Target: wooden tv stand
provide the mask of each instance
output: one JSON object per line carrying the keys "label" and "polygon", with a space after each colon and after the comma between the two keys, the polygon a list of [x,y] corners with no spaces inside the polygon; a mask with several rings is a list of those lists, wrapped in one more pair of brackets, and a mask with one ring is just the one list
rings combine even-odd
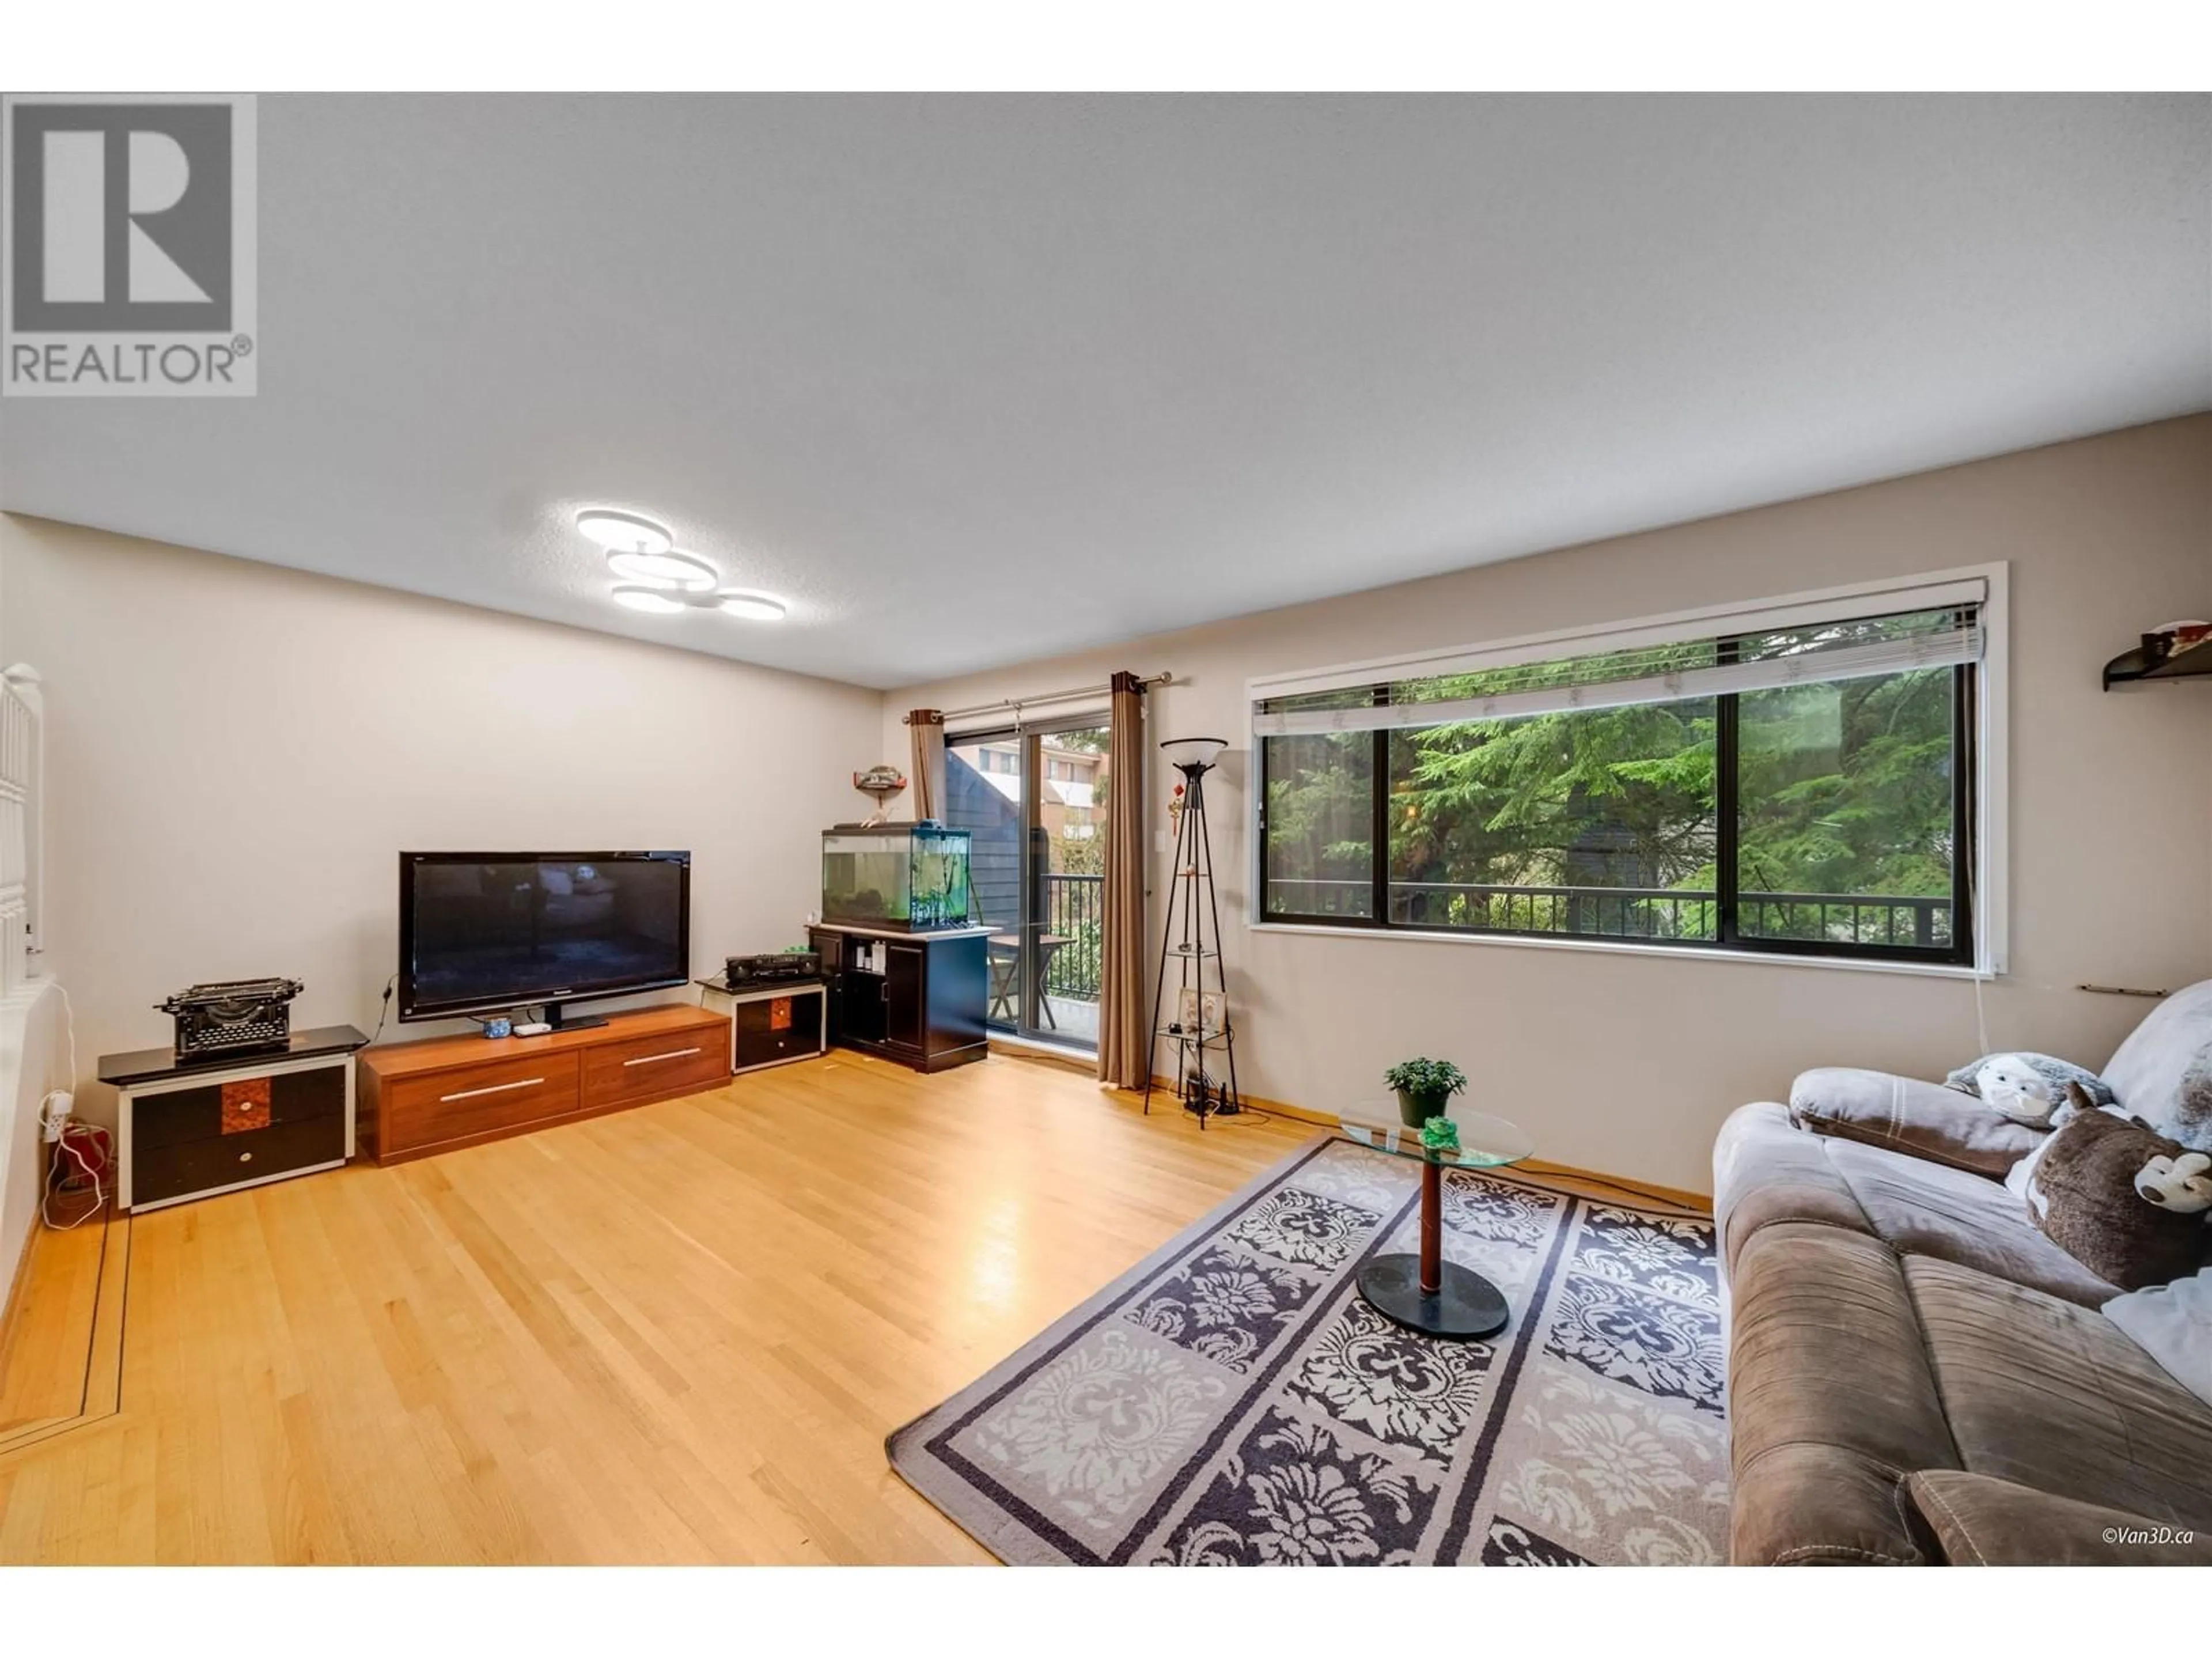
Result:
{"label": "wooden tv stand", "polygon": [[371,1047],[357,1056],[359,1133],[364,1152],[379,1164],[399,1162],[715,1087],[730,1077],[729,1017],[696,1006],[672,1005],[609,1016],[605,1026],[495,1040],[469,1035]]}

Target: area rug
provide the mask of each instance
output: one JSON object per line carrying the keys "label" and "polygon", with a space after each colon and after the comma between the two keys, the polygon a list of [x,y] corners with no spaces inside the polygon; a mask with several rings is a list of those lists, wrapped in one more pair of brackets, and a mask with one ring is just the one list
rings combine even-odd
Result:
{"label": "area rug", "polygon": [[1513,1310],[1508,1328],[1491,1341],[1433,1340],[1387,1322],[1359,1297],[1354,1276],[1370,1256],[1418,1248],[1418,1165],[1332,1138],[1307,1149],[1247,1188],[971,1385],[889,1438],[891,1464],[908,1482],[1003,1560],[1020,1564],[1704,1564],[1726,1559],[1727,1455],[1721,1300],[1711,1221],[1570,1197],[1494,1174],[1447,1173],[1443,1216],[1444,1255],[1497,1283]]}

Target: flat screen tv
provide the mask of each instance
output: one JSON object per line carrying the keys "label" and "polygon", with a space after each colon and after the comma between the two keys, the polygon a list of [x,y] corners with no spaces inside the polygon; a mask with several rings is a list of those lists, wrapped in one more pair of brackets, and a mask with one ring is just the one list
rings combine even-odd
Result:
{"label": "flat screen tv", "polygon": [[574,1026],[603,1022],[562,1018],[562,1004],[684,985],[690,978],[689,886],[690,854],[682,850],[591,853],[402,853],[399,862],[400,894],[398,1018],[424,1020],[544,1006],[548,1023]]}

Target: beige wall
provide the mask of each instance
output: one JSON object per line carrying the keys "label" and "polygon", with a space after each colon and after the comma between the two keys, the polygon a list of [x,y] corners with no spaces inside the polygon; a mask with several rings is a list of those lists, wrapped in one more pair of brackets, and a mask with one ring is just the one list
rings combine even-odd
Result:
{"label": "beige wall", "polygon": [[[694,969],[716,968],[724,954],[797,942],[818,894],[818,830],[855,808],[849,774],[874,759],[880,713],[877,693],[47,521],[0,515],[1,659],[30,661],[45,676],[48,755],[46,964],[73,997],[83,1073],[100,1053],[166,1042],[170,1022],[150,1005],[191,981],[282,973],[306,981],[295,1024],[375,1023],[380,992],[396,966],[396,854],[401,848],[659,847],[692,849]],[[82,1104],[95,1115],[112,1109],[106,1091],[87,1091]]]}
{"label": "beige wall", "polygon": [[2010,973],[1985,991],[1991,1043],[2043,1048],[2100,1065],[2146,1005],[2074,990],[2078,981],[2170,988],[2212,974],[2212,683],[2103,696],[2098,668],[2154,623],[2212,613],[2212,416],[2198,416],[1663,531],[1576,548],[885,696],[882,751],[905,764],[904,709],[957,707],[1097,680],[1117,667],[1176,676],[1152,701],[1152,736],[1219,734],[1233,744],[1209,796],[1225,905],[1232,1005],[1240,1010],[1239,1078],[1254,1094],[1326,1109],[1376,1093],[1383,1066],[1415,1052],[1457,1058],[1475,1079],[1478,1103],[1523,1122],[1547,1158],[1701,1190],[1710,1188],[1708,1151],[1720,1120],[1741,1101],[1780,1095],[1802,1066],[1856,1062],[1935,1076],[1977,1052],[1975,994],[1971,982],[1898,974],[1508,945],[1248,932],[1248,678],[2001,560],[2011,565]]}
{"label": "beige wall", "polygon": [[[678,845],[695,850],[695,967],[790,940],[817,900],[817,832],[856,810],[848,774],[878,756],[908,763],[901,712],[1097,680],[1118,666],[1177,675],[1154,699],[1154,736],[1212,731],[1233,741],[1212,796],[1225,903],[1242,919],[1249,858],[1245,683],[1249,677],[2002,559],[2012,562],[2011,974],[1987,990],[1990,1039],[2101,1062],[2142,1006],[2074,991],[2077,981],[2171,987],[2212,973],[2212,685],[2100,696],[2096,669],[2149,623],[2212,611],[2212,417],[2197,417],[886,696],[39,520],[0,516],[0,661],[29,660],[46,676],[49,724],[48,965],[72,989],[84,1073],[100,1052],[160,1042],[167,1023],[149,1006],[190,981],[278,972],[306,979],[299,1019],[371,1024],[395,954],[394,854],[402,846]],[[1242,1079],[1254,1094],[1326,1108],[1376,1094],[1381,1066],[1414,1051],[1451,1054],[1475,1075],[1480,1103],[1522,1121],[1556,1160],[1702,1189],[1712,1131],[1736,1102],[1779,1093],[1802,1066],[1848,1060],[1936,1073],[1976,1048],[1972,987],[1931,977],[1479,944],[1250,933],[1230,920]]]}

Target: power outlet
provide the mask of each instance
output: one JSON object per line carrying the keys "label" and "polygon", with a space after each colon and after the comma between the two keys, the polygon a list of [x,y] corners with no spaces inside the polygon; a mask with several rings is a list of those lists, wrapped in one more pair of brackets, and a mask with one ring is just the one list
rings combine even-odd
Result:
{"label": "power outlet", "polygon": [[73,1094],[65,1091],[58,1091],[47,1096],[42,1108],[41,1125],[43,1139],[48,1144],[58,1144],[62,1139],[64,1127],[70,1115],[73,1106]]}

